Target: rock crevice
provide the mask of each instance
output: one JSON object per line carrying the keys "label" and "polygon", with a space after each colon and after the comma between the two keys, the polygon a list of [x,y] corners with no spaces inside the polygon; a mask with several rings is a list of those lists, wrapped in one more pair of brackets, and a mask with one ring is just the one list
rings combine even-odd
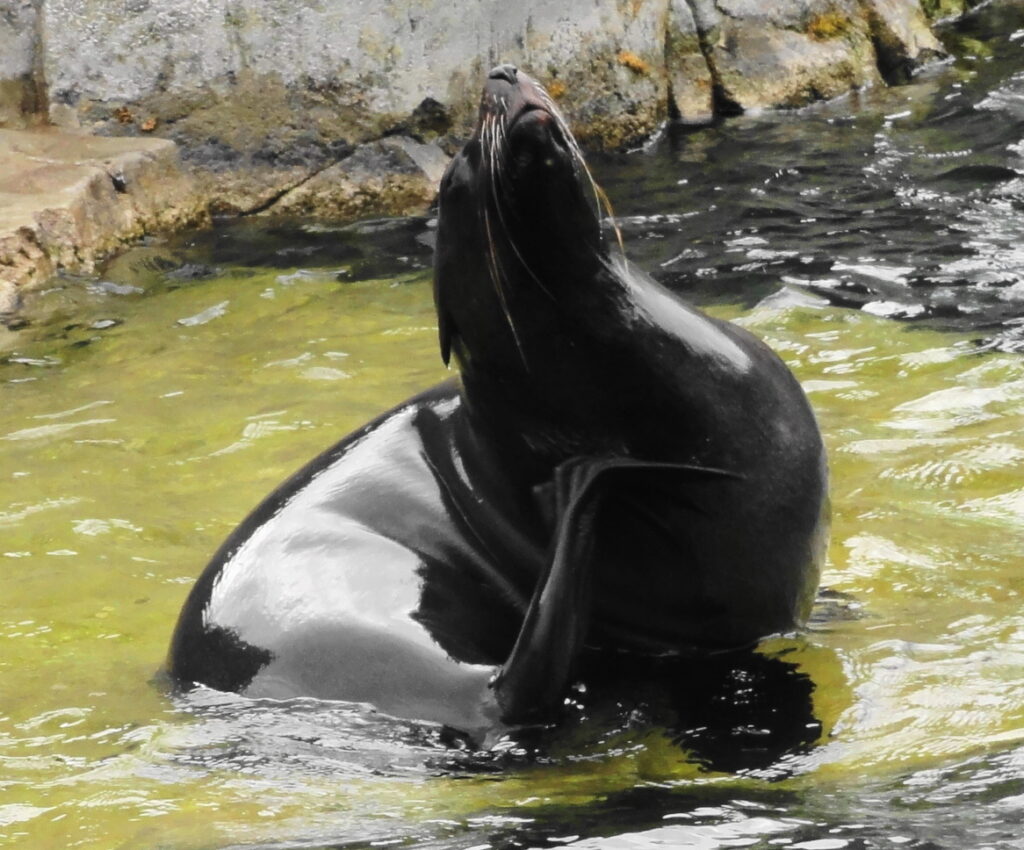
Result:
{"label": "rock crevice", "polygon": [[915,67],[946,55],[944,50],[932,32],[921,6],[905,0],[793,0],[787,3],[757,3],[750,0],[685,0],[710,75],[714,114],[725,115],[755,109],[798,106],[814,99],[833,97],[851,89],[886,82],[904,82]]}

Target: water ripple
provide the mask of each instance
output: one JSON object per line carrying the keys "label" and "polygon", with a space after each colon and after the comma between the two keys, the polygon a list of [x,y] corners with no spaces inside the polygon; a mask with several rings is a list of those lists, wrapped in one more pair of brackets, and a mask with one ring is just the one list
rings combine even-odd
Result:
{"label": "water ripple", "polygon": [[115,423],[117,419],[92,419],[78,422],[56,424],[23,429],[1,436],[0,439],[13,441],[18,440],[26,440],[45,439],[61,436],[78,428]]}

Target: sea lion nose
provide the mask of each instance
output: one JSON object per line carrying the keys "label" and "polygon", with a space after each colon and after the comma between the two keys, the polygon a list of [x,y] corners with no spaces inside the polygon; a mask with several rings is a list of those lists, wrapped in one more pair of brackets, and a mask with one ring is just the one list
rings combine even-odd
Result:
{"label": "sea lion nose", "polygon": [[513,85],[517,83],[517,67],[510,64],[502,64],[492,69],[488,75],[488,79],[501,79]]}

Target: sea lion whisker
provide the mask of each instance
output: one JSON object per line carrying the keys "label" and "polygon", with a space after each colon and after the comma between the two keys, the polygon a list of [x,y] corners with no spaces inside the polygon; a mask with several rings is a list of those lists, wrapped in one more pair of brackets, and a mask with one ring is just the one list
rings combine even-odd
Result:
{"label": "sea lion whisker", "polygon": [[625,252],[623,239],[621,231],[617,223],[613,209],[610,200],[602,188],[595,182],[587,168],[587,174],[594,189],[595,193],[600,199],[607,213],[608,219],[615,234],[620,253],[625,257]]}
{"label": "sea lion whisker", "polygon": [[501,179],[502,171],[499,166],[498,155],[503,143],[502,132],[503,122],[496,118],[493,123],[492,133],[490,139],[490,143],[488,152],[489,156],[489,171],[491,180],[492,190],[496,179]]}
{"label": "sea lion whisker", "polygon": [[501,281],[501,271],[499,266],[491,227],[489,211],[485,205],[484,212],[484,221],[488,244],[488,264],[491,278],[503,312],[513,336],[517,349],[526,371],[530,371],[529,364],[526,358],[524,348],[507,303],[507,299]]}
{"label": "sea lion whisker", "polygon": [[505,127],[503,122],[497,121],[495,125],[496,132],[493,139],[494,143],[489,150],[488,164],[489,178],[492,199],[499,221],[508,244],[520,264],[530,277],[550,299],[555,300],[553,294],[543,283],[524,257],[512,235],[511,231],[505,218],[499,189],[504,190],[504,172],[499,163],[499,153],[505,141]]}
{"label": "sea lion whisker", "polygon": [[493,145],[491,151],[491,164],[492,192],[496,193],[498,189],[505,191],[508,189],[505,180],[505,170],[500,165],[500,153],[507,145],[507,138],[505,134],[505,123],[499,120],[496,124],[496,131]]}
{"label": "sea lion whisker", "polygon": [[492,115],[488,114],[485,118],[481,126],[480,141],[482,151],[487,151],[492,133],[493,121]]}
{"label": "sea lion whisker", "polygon": [[499,148],[498,137],[501,125],[501,121],[495,121],[494,126],[495,131],[490,138],[487,150],[486,169],[491,195],[491,199],[500,212],[498,185],[502,180],[502,172],[499,166],[498,159]]}
{"label": "sea lion whisker", "polygon": [[616,235],[616,240],[621,253],[625,254],[623,239],[620,229],[617,224],[612,206],[606,194],[596,181],[587,165],[582,150],[569,129],[567,121],[547,91],[540,89],[540,96],[559,128],[575,162],[585,175],[593,194],[598,215],[604,209]]}
{"label": "sea lion whisker", "polygon": [[530,277],[546,295],[554,301],[555,299],[551,291],[547,288],[534,271],[521,252],[516,242],[512,237],[504,218],[500,204],[496,204],[499,222],[506,234],[508,244],[520,264]]}
{"label": "sea lion whisker", "polygon": [[[554,301],[555,299],[552,293],[544,284],[533,270],[520,251],[516,242],[509,235],[508,243],[516,257],[529,276],[548,297]],[[506,227],[501,213],[499,207],[499,219],[504,227]]]}
{"label": "sea lion whisker", "polygon": [[[484,219],[487,248],[485,255],[487,263],[488,275],[503,306],[505,301],[500,280],[501,274],[496,257],[496,253],[493,236],[489,223],[489,217],[485,209]],[[506,310],[506,318],[509,318]]]}
{"label": "sea lion whisker", "polygon": [[591,187],[595,202],[596,212],[600,219],[602,210],[607,214],[607,218],[615,234],[620,253],[625,256],[624,244],[622,234],[617,222],[611,202],[607,195],[594,178],[584,159],[580,156],[578,161]]}
{"label": "sea lion whisker", "polygon": [[[491,150],[489,158],[490,162],[489,179],[491,194],[491,199],[504,235],[520,263],[527,272],[541,287],[550,298],[551,294],[541,283],[520,252],[513,239],[504,216],[497,185],[501,178],[502,172],[498,164],[498,147],[495,143]],[[490,228],[489,213],[486,219],[488,240],[490,252],[490,262],[497,275],[496,285],[504,303],[504,288],[501,282],[508,280]],[[511,325],[511,316],[509,320]]]}

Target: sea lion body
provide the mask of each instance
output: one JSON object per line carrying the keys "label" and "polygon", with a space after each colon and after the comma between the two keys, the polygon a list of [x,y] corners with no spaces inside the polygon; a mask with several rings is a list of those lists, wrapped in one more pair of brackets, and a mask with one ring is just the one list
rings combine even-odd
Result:
{"label": "sea lion body", "polygon": [[583,647],[655,653],[736,648],[800,624],[812,602],[827,532],[825,458],[814,416],[794,376],[768,347],[741,328],[701,314],[608,249],[589,195],[594,187],[573,139],[544,90],[509,66],[500,66],[487,80],[477,132],[449,167],[441,187],[435,286],[443,357],[457,360],[461,377],[418,395],[335,445],[269,496],[221,547],[188,598],[172,643],[170,668],[175,680],[265,696],[312,696],[365,702],[396,716],[441,722],[472,732],[553,717]]}

